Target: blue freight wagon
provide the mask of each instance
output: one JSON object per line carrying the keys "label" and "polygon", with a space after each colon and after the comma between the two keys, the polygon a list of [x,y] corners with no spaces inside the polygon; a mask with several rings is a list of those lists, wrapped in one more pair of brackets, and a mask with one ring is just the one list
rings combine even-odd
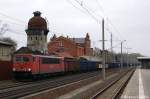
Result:
{"label": "blue freight wagon", "polygon": [[101,65],[101,61],[98,59],[94,57],[88,56],[83,56],[85,57],[80,57],[79,61],[80,65],[80,70],[84,72],[97,70],[99,66],[100,63]]}

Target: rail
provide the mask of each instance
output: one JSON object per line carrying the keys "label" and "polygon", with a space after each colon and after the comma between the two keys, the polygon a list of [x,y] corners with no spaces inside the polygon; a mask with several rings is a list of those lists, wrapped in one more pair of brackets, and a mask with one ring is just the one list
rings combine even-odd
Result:
{"label": "rail", "polygon": [[[129,71],[128,72],[123,74],[117,78],[105,87],[100,90],[89,99],[98,99],[96,98],[100,99],[102,98],[103,99],[117,99],[122,92],[125,87],[132,76],[135,70],[136,69]],[[111,96],[110,94],[107,98],[106,96],[104,97],[103,98],[104,94],[108,94],[107,91],[111,89],[111,87],[115,85],[116,84],[118,84],[116,83],[120,81],[126,78],[126,80],[121,83],[117,89],[115,89],[115,91]]]}

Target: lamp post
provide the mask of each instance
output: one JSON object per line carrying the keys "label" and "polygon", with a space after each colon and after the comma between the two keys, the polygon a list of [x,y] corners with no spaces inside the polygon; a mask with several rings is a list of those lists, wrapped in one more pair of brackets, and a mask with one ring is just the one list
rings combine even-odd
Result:
{"label": "lamp post", "polygon": [[133,48],[126,48],[127,50],[127,66],[129,69],[129,58],[130,60],[129,54],[129,50]]}
{"label": "lamp post", "polygon": [[122,50],[123,45],[123,41],[124,42],[127,40],[123,40],[122,42],[121,40],[121,57],[120,62],[121,60],[120,69],[120,71],[123,67],[123,53],[122,55],[123,49]]}
{"label": "lamp post", "polygon": [[102,21],[102,70],[103,76],[103,80],[105,80],[105,41],[104,28],[104,18]]}

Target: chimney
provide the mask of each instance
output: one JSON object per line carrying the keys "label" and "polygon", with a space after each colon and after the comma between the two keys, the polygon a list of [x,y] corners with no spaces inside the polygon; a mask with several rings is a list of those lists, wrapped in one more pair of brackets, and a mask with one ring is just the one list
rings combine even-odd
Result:
{"label": "chimney", "polygon": [[41,12],[40,11],[37,11],[33,12],[34,16],[41,16]]}

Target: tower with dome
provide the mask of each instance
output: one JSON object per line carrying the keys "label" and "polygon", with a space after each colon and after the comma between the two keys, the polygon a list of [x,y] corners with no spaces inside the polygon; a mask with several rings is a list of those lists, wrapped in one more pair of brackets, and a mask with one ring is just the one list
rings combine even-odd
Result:
{"label": "tower with dome", "polygon": [[37,11],[33,12],[34,16],[29,20],[27,30],[26,28],[27,40],[27,47],[34,51],[39,51],[43,53],[47,51],[47,37],[49,30],[47,25],[47,21],[43,18],[41,17],[41,13],[40,11]]}

